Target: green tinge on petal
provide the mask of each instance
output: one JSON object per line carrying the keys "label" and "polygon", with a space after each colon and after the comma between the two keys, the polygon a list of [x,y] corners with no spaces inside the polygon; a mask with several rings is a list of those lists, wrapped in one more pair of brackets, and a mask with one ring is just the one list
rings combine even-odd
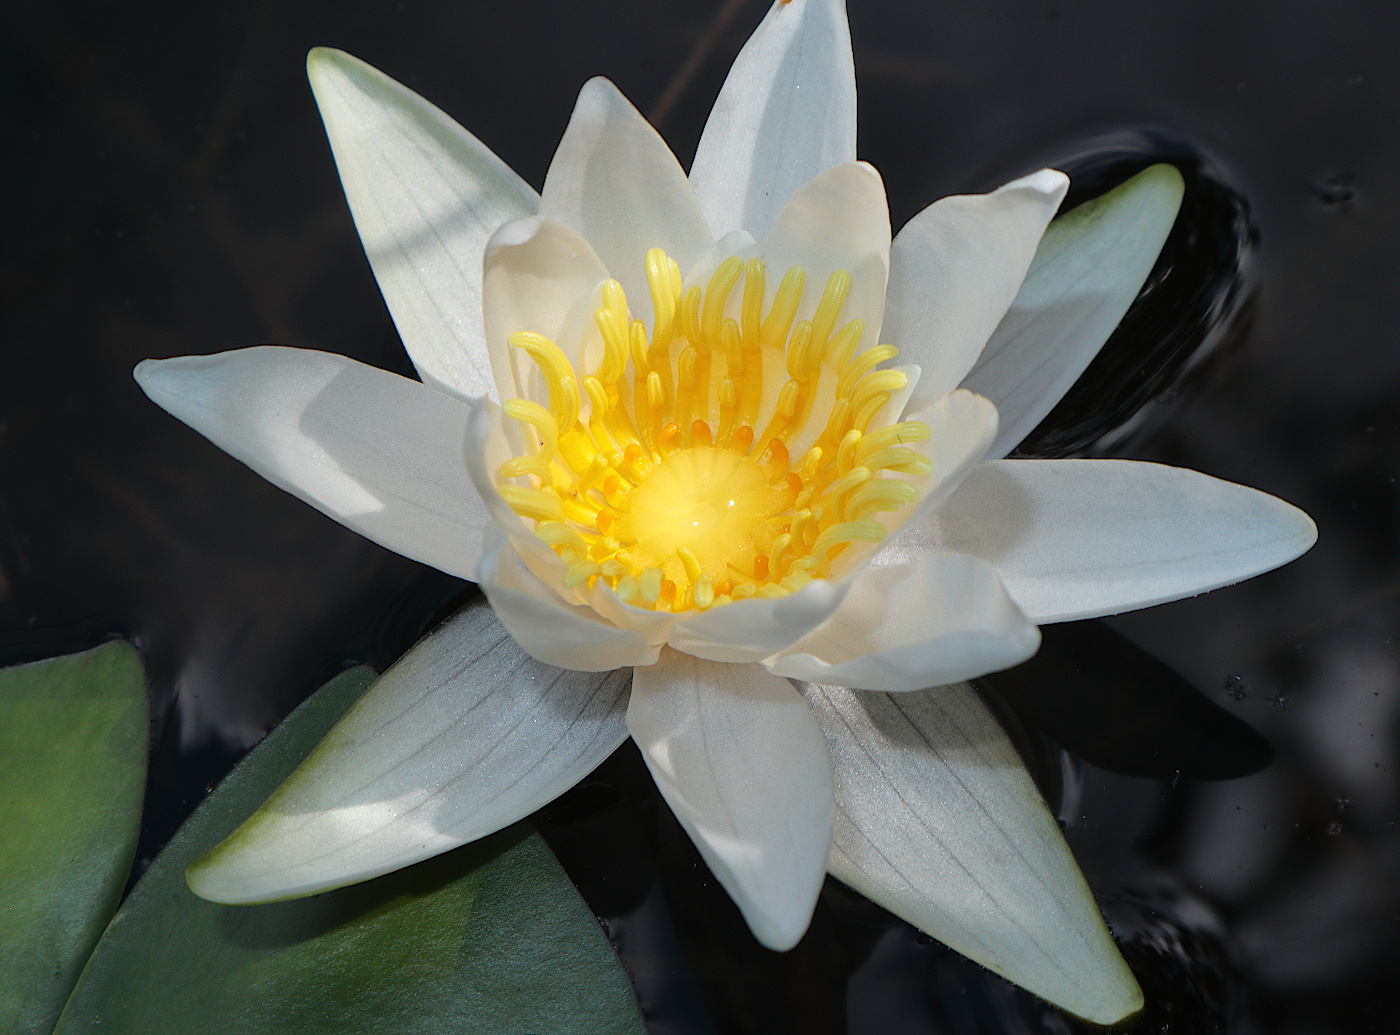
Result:
{"label": "green tinge on petal", "polygon": [[1179,170],[1161,163],[1148,168],[1106,194],[1081,205],[1050,222],[1017,295],[962,386],[990,398],[1001,414],[1001,429],[988,457],[1003,458],[1032,430],[1074,384],[1116,328],[1146,280],[1175,221],[1185,189]]}
{"label": "green tinge on petal", "polygon": [[5,889],[0,932],[0,1031],[17,1035],[49,1033],[83,965],[120,899],[137,846],[146,769],[148,717],[145,677],[137,653],[127,644],[114,642],[80,654],[10,668],[0,673],[0,888]]}
{"label": "green tinge on petal", "polygon": [[829,872],[885,908],[987,968],[1069,1012],[1099,1024],[1114,1023],[1142,1009],[1143,995],[1110,935],[1056,823],[1006,735],[970,685],[963,683],[907,694],[862,694],[840,688],[804,685],[804,694],[826,738],[836,779],[836,812]]}
{"label": "green tinge on petal", "polygon": [[483,600],[475,600],[426,636],[378,679],[284,782],[229,836],[188,868],[188,885],[199,896],[225,904],[271,903],[301,897],[378,877],[502,830],[546,805],[589,773],[626,740],[625,710],[631,671],[581,672],[551,667],[525,654]]}
{"label": "green tinge on petal", "polygon": [[295,1032],[299,1035],[504,1032],[640,1035],[644,1029],[630,985],[598,926],[542,840],[524,825],[376,881],[294,902],[233,908],[198,899],[185,886],[183,874],[189,862],[223,838],[283,780],[370,684],[374,673],[358,668],[335,679],[305,703],[240,764],[183,826],[134,889],[99,944],[56,1029],[56,1035],[99,1030],[110,1035]]}

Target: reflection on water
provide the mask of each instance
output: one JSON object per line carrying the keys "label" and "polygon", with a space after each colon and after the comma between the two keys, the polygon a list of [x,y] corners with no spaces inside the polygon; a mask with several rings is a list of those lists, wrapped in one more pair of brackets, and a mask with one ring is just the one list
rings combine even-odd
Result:
{"label": "reflection on water", "polygon": [[[1391,1029],[1400,908],[1396,767],[1400,668],[1392,638],[1400,622],[1400,349],[1395,348],[1400,252],[1400,90],[1392,73],[1400,9],[1231,3],[886,5],[850,0],[861,92],[861,150],[885,175],[897,225],[939,194],[989,187],[1052,159],[1071,171],[1079,200],[1164,157],[1180,165],[1188,183],[1182,218],[1144,296],[1083,382],[1022,446],[1027,455],[1124,454],[1179,464],[1274,491],[1311,512],[1322,533],[1303,561],[1244,586],[1080,629],[1051,630],[1038,665],[999,683],[1007,723],[1058,815],[1152,1003],[1137,1031],[1336,1033]],[[238,755],[323,679],[357,660],[382,668],[475,591],[369,545],[257,478],[145,401],[129,377],[137,360],[270,342],[330,349],[405,374],[410,370],[358,246],[301,70],[310,45],[342,45],[432,97],[538,185],[579,83],[604,71],[645,109],[664,106],[667,133],[686,162],[724,70],[762,12],[762,0],[617,0],[600,19],[596,6],[369,4],[309,5],[263,0],[195,8],[159,0],[142,5],[18,5],[6,13],[0,48],[10,207],[0,257],[6,355],[0,394],[0,661],[19,661],[85,648],[115,633],[142,647],[153,682],[154,751],[141,855],[148,858]],[[627,746],[538,820],[635,975],[653,1032],[1069,1032],[1069,1021],[829,881],[808,938],[782,957],[757,948]]]}

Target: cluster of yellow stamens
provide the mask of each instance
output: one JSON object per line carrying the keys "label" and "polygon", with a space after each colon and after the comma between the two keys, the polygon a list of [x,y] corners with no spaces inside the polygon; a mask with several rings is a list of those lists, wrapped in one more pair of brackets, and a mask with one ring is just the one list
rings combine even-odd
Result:
{"label": "cluster of yellow stamens", "polygon": [[[875,368],[898,353],[886,344],[855,353],[865,328],[860,318],[836,327],[851,281],[845,270],[831,275],[811,320],[795,321],[804,290],[805,271],[796,266],[786,272],[765,315],[763,308],[766,270],[762,260],[731,257],[718,267],[704,290],[697,284],[683,291],[679,267],[662,249],[651,249],[644,260],[655,316],[650,340],[642,320],[631,319],[621,284],[608,280],[594,317],[604,346],[597,369],[580,380],[562,349],[537,333],[517,332],[508,341],[531,356],[548,386],[549,407],[524,399],[509,400],[502,410],[526,430],[537,451],[502,463],[497,476],[502,497],[567,564],[565,585],[574,589],[603,579],[624,601],[643,608],[684,612],[757,596],[783,596],[829,574],[832,560],[853,541],[878,542],[887,533],[874,514],[901,509],[919,497],[915,486],[891,475],[926,476],[931,464],[907,445],[928,439],[928,425],[906,420],[870,431],[871,420],[908,379],[901,371]],[[804,428],[819,394],[834,400],[823,430],[795,463],[788,446]],[[785,376],[772,416],[757,435],[765,378],[774,385]],[[739,319],[724,316],[731,292],[743,279]]]}

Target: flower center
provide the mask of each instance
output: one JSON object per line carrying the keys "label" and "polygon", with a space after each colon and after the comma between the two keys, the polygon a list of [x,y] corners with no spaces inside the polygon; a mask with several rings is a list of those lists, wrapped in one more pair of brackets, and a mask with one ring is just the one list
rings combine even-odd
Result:
{"label": "flower center", "polygon": [[[917,487],[896,475],[922,477],[932,470],[927,458],[907,446],[928,439],[928,425],[911,420],[870,428],[893,394],[908,383],[902,371],[875,369],[898,352],[885,344],[855,354],[865,326],[859,318],[837,327],[851,279],[844,270],[830,276],[811,320],[797,320],[806,278],[801,266],[788,270],[764,312],[765,267],[761,260],[732,257],[719,265],[706,286],[683,289],[678,265],[659,248],[645,256],[655,320],[650,339],[643,321],[630,318],[624,291],[616,281],[606,281],[595,317],[603,347],[596,371],[580,379],[564,351],[541,335],[518,331],[508,339],[536,362],[548,389],[549,406],[519,398],[506,402],[502,410],[522,427],[535,449],[505,462],[497,472],[501,496],[566,563],[565,587],[574,589],[603,579],[628,604],[680,612],[758,596],[782,596],[828,574],[833,560],[854,541],[879,542],[887,532],[874,515],[901,509],[919,498]],[[737,318],[725,315],[729,297],[743,278]],[[788,449],[793,442],[810,443],[797,463]]]}
{"label": "flower center", "polygon": [[777,489],[769,484],[769,474],[753,460],[728,449],[700,446],[678,450],[667,457],[631,492],[630,509],[615,520],[610,532],[620,543],[630,543],[630,553],[645,569],[663,568],[663,576],[680,585],[705,578],[712,587],[752,573],[755,557],[766,550],[781,528],[783,512],[791,507],[792,497],[786,484]]}

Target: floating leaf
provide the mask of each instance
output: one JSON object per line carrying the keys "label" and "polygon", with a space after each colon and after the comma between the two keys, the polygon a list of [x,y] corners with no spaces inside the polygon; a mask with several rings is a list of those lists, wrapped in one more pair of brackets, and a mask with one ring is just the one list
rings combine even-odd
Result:
{"label": "floating leaf", "polygon": [[541,839],[522,825],[374,881],[295,901],[255,906],[221,906],[195,897],[184,884],[185,867],[226,836],[274,790],[368,686],[373,674],[360,668],[334,679],[275,730],[222,784],[176,835],[130,896],[101,941],[60,1022],[56,1035],[101,1028],[104,1033],[338,1033],[492,1032],[637,1033],[644,1031],[630,984],[595,920]]}
{"label": "floating leaf", "polygon": [[5,892],[0,916],[0,1031],[17,1035],[49,1032],[93,947],[118,904],[133,858],[139,830],[146,766],[148,721],[145,675],[135,651],[125,643],[113,642],[80,654],[0,670],[0,886]]}

